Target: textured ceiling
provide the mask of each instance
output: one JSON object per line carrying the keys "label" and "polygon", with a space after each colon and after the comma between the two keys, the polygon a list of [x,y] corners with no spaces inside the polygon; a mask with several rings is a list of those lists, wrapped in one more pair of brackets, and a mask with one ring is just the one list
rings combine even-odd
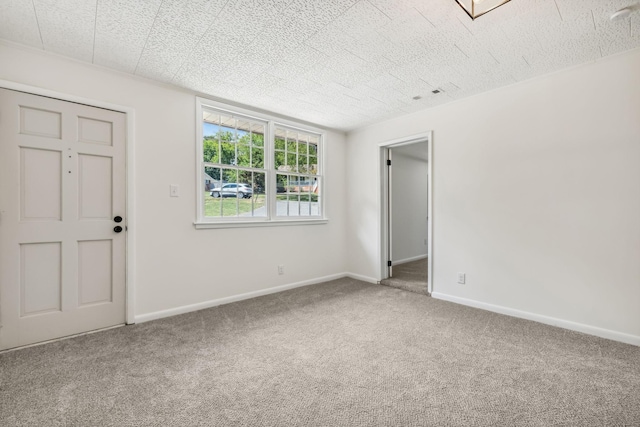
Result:
{"label": "textured ceiling", "polygon": [[640,46],[640,11],[621,21],[609,21],[610,14],[635,0],[513,0],[473,22],[454,0],[0,0],[0,38],[193,90],[325,126],[346,130],[439,104]]}

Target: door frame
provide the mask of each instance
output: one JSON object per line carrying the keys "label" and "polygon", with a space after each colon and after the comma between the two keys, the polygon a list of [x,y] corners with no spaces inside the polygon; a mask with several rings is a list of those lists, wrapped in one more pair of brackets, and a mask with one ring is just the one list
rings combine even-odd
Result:
{"label": "door frame", "polygon": [[428,270],[427,291],[430,296],[433,291],[434,274],[433,273],[434,258],[433,247],[433,131],[426,132],[386,141],[378,144],[379,184],[379,203],[378,216],[380,233],[378,249],[379,251],[380,269],[378,274],[379,280],[388,278],[388,271],[387,262],[390,258],[390,209],[389,178],[389,171],[387,164],[389,149],[420,142],[427,142],[427,154],[428,158],[427,173],[427,201],[428,205],[427,214],[428,218],[427,231],[427,244]]}
{"label": "door frame", "polygon": [[134,143],[135,137],[134,133],[135,113],[134,108],[124,106],[87,98],[63,93],[55,91],[0,79],[0,88],[22,92],[90,106],[115,111],[125,114],[126,120],[125,154],[126,210],[126,221],[125,272],[125,324],[135,324],[135,250],[136,246],[135,235],[131,230],[135,230],[135,175],[134,162],[135,158]]}

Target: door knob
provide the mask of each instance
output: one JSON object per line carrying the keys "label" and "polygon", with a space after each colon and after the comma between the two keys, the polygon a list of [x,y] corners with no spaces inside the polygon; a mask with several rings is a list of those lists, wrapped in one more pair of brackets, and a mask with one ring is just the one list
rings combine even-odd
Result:
{"label": "door knob", "polygon": [[113,232],[119,233],[124,229],[120,226],[115,226],[113,230],[115,231]]}
{"label": "door knob", "polygon": [[115,218],[114,216],[114,221],[117,223],[123,222],[121,221],[123,220],[121,216],[116,216]]}

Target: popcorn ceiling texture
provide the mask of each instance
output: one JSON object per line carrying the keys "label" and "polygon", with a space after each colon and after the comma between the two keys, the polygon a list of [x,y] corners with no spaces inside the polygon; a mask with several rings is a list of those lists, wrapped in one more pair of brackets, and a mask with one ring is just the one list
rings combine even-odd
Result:
{"label": "popcorn ceiling texture", "polygon": [[456,426],[572,426],[637,425],[640,418],[640,348],[545,325],[429,298],[425,295],[348,279],[342,279],[177,316],[0,354],[0,426]]}
{"label": "popcorn ceiling texture", "polygon": [[[0,6],[0,38],[197,91],[216,97],[346,131],[383,119],[416,111],[640,46],[640,12],[622,21],[610,22],[609,15],[630,3],[626,0],[514,0],[472,22],[454,0],[249,0],[32,0],[3,0]],[[436,96],[430,92],[437,88],[444,90]]]}

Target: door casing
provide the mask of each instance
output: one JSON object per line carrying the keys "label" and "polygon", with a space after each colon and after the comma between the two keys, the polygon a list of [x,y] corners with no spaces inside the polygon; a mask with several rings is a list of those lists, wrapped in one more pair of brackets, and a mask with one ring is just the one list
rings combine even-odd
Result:
{"label": "door casing", "polygon": [[434,282],[433,263],[433,161],[433,131],[426,132],[383,142],[378,144],[379,182],[378,214],[379,226],[379,253],[380,267],[377,279],[379,281],[388,277],[389,272],[387,262],[391,258],[390,225],[390,216],[389,171],[387,161],[389,157],[389,149],[420,142],[427,142],[428,160],[427,186],[428,190],[428,232],[427,239],[428,275],[427,290],[430,295],[433,291]]}
{"label": "door casing", "polygon": [[126,237],[125,272],[125,324],[131,324],[135,323],[135,240],[135,226],[136,222],[135,211],[135,192],[134,155],[134,134],[135,112],[133,108],[63,93],[10,81],[0,80],[0,88],[8,89],[56,99],[124,113],[126,117],[125,158],[126,204],[127,232]]}

